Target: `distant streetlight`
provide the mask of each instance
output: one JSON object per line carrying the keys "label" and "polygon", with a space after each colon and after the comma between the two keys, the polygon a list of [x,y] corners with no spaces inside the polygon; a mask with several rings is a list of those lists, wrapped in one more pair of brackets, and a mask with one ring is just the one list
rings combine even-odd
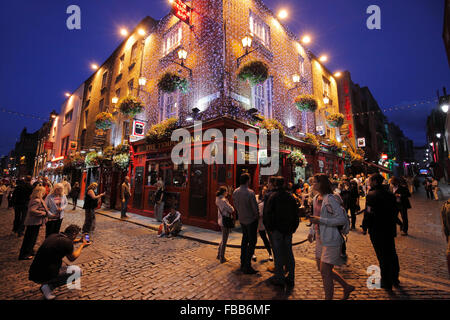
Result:
{"label": "distant streetlight", "polygon": [[323,55],[318,59],[322,62],[326,62],[328,59],[329,58],[325,55]]}
{"label": "distant streetlight", "polygon": [[308,35],[304,35],[306,36],[303,36],[302,40],[301,38],[302,43],[307,44],[309,44],[311,41],[311,37]]}
{"label": "distant streetlight", "polygon": [[339,77],[343,74],[341,72],[337,72],[333,75],[338,78]]}
{"label": "distant streetlight", "polygon": [[142,36],[145,36],[146,35],[146,31],[144,29],[140,28],[138,31],[138,34]]}
{"label": "distant streetlight", "polygon": [[127,34],[129,34],[127,29],[123,28],[120,30],[120,34],[125,37],[129,35]]}
{"label": "distant streetlight", "polygon": [[96,70],[99,68],[97,64],[91,64],[91,69]]}
{"label": "distant streetlight", "polygon": [[281,10],[280,10],[278,14],[278,18],[282,20],[287,18],[288,16],[288,11],[284,9],[283,9]]}
{"label": "distant streetlight", "polygon": [[444,104],[441,106],[441,110],[445,113],[447,113],[449,108],[449,105],[448,104]]}
{"label": "distant streetlight", "polygon": [[70,93],[66,92],[65,95],[66,97],[70,97],[72,95]]}
{"label": "distant streetlight", "polygon": [[441,133],[437,133],[436,136],[439,140],[441,137]]}

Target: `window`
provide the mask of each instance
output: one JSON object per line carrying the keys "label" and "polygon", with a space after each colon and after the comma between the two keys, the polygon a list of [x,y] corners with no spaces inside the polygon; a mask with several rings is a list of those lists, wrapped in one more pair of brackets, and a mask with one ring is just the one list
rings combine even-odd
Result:
{"label": "window", "polygon": [[85,130],[87,128],[88,118],[88,114],[89,110],[86,110],[85,113],[84,121],[84,125],[83,126]]}
{"label": "window", "polygon": [[69,143],[69,136],[66,137],[61,140],[61,156],[67,156]]}
{"label": "window", "polygon": [[305,71],[304,60],[305,60],[300,54],[299,59],[299,67],[300,75],[303,76],[304,76]]}
{"label": "window", "polygon": [[160,112],[160,121],[162,121],[169,118],[176,117],[178,116],[178,91],[174,93],[166,93],[160,92],[161,97]]}
{"label": "window", "polygon": [[330,81],[324,77],[323,78],[323,91],[324,97],[330,97]]}
{"label": "window", "polygon": [[115,96],[118,98],[120,98],[121,89],[119,87],[115,92]]}
{"label": "window", "polygon": [[146,184],[150,186],[151,185],[155,185],[159,179],[163,180],[166,187],[170,186],[177,187],[186,187],[188,174],[187,173],[187,165],[178,165],[174,164],[170,161],[162,161],[160,162],[154,162],[148,163],[147,168],[147,175]]}
{"label": "window", "polygon": [[103,73],[102,79],[102,83],[101,87],[102,89],[106,87],[107,81],[107,79],[108,71],[107,71]]}
{"label": "window", "polygon": [[182,36],[182,29],[181,25],[178,25],[178,26],[170,30],[164,37],[164,50],[163,55],[165,56],[181,44]]}
{"label": "window", "polygon": [[133,64],[135,62],[137,53],[137,48],[138,42],[135,42],[132,47],[131,52],[130,64]]}
{"label": "window", "polygon": [[122,55],[119,59],[119,68],[118,73],[121,74],[124,66],[124,61],[125,55]]}
{"label": "window", "polygon": [[260,18],[257,16],[251,11],[250,10],[249,22],[249,26],[250,32],[252,36],[256,36],[266,47],[270,47],[270,29],[268,25]]}
{"label": "window", "polygon": [[132,95],[134,80],[135,79],[131,79],[128,83],[128,95]]}
{"label": "window", "polygon": [[64,120],[64,124],[65,124],[71,121],[72,120],[73,110],[70,111],[65,114]]}
{"label": "window", "polygon": [[123,128],[122,136],[123,138],[122,143],[126,141],[128,141],[130,134],[130,125],[129,121],[124,121],[122,130]]}
{"label": "window", "polygon": [[253,107],[257,109],[260,114],[266,117],[272,117],[273,92],[273,77],[271,76],[263,83],[252,87],[252,99]]}
{"label": "window", "polygon": [[87,96],[87,100],[89,100],[91,98],[92,86],[91,84],[88,88]]}
{"label": "window", "polygon": [[103,112],[104,104],[104,99],[101,99],[99,103],[99,112]]}

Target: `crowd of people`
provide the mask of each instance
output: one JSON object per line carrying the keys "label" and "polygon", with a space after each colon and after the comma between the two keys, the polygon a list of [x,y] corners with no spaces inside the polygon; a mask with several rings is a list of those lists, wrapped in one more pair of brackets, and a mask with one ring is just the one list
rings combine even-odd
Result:
{"label": "crowd of people", "polygon": [[307,240],[316,244],[315,256],[318,269],[322,277],[326,299],[333,299],[335,281],[343,287],[343,299],[347,299],[355,288],[334,270],[334,266],[344,264],[347,260],[346,248],[347,234],[352,230],[356,230],[357,215],[363,214],[361,230],[364,235],[368,233],[380,264],[381,274],[381,287],[387,290],[399,285],[399,265],[395,247],[395,240],[398,225],[403,236],[408,236],[408,210],[411,206],[409,199],[418,186],[414,178],[402,178],[392,177],[388,182],[381,174],[348,176],[328,176],[324,174],[318,174],[305,181],[300,180],[296,183],[288,182],[282,177],[270,177],[267,185],[260,186],[259,195],[249,188],[251,176],[245,172],[240,178],[240,186],[228,197],[229,189],[222,185],[216,193],[216,204],[218,208],[218,223],[222,230],[222,239],[218,249],[217,259],[222,263],[227,261],[225,254],[228,237],[235,224],[227,222],[231,219],[238,220],[242,229],[241,252],[240,260],[242,273],[255,275],[258,271],[252,267],[251,260],[256,261],[255,250],[258,232],[269,255],[269,261],[274,261],[274,268],[267,268],[275,273],[269,280],[274,285],[292,288],[295,284],[295,261],[292,249],[292,237],[296,230],[302,217],[309,221],[310,232]]}

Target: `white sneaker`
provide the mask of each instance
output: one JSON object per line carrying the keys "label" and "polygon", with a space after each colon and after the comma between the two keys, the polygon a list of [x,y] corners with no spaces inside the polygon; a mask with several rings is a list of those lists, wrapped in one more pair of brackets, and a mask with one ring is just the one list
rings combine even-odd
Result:
{"label": "white sneaker", "polygon": [[44,296],[46,300],[51,300],[55,299],[55,296],[50,288],[47,284],[43,284],[40,289]]}
{"label": "white sneaker", "polygon": [[273,261],[273,256],[271,254],[269,257],[269,261]]}
{"label": "white sneaker", "polygon": [[257,259],[256,255],[253,255],[252,258],[253,261],[256,261]]}

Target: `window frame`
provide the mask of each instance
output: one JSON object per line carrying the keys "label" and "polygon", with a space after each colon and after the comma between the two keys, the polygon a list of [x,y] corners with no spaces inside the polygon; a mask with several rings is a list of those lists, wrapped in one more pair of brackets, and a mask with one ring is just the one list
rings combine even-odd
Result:
{"label": "window frame", "polygon": [[108,70],[107,70],[103,73],[102,78],[101,89],[103,90],[105,87],[106,89],[107,83]]}
{"label": "window frame", "polygon": [[[177,23],[169,30],[164,34],[163,39],[163,52],[162,56],[165,57],[180,46],[181,46],[183,38],[183,32],[182,25],[181,23]],[[169,39],[172,39],[172,37],[177,37],[177,39],[173,39],[171,42],[170,48],[167,44]]]}
{"label": "window frame", "polygon": [[[64,125],[72,121],[73,115],[73,109],[71,109],[71,110],[65,113],[64,118],[64,122],[63,126]],[[70,120],[67,121],[68,115],[70,115]]]}
{"label": "window frame", "polygon": [[[248,28],[251,36],[256,39],[267,48],[270,50],[271,46],[271,29],[269,25],[260,17],[254,12],[251,10],[249,11]],[[264,30],[264,34],[262,35],[260,30]]]}
{"label": "window frame", "polygon": [[327,78],[323,76],[322,78],[323,90],[323,96],[326,97],[330,98],[331,92],[331,81],[327,79]]}
{"label": "window frame", "polygon": [[[265,117],[272,118],[273,110],[273,76],[269,76],[266,81],[261,84],[252,87],[251,90],[252,103],[252,107],[258,110],[259,113]],[[257,102],[257,89],[262,89],[260,93],[264,94],[262,97],[258,97],[263,99],[264,111],[262,112],[261,108],[258,107]]]}

